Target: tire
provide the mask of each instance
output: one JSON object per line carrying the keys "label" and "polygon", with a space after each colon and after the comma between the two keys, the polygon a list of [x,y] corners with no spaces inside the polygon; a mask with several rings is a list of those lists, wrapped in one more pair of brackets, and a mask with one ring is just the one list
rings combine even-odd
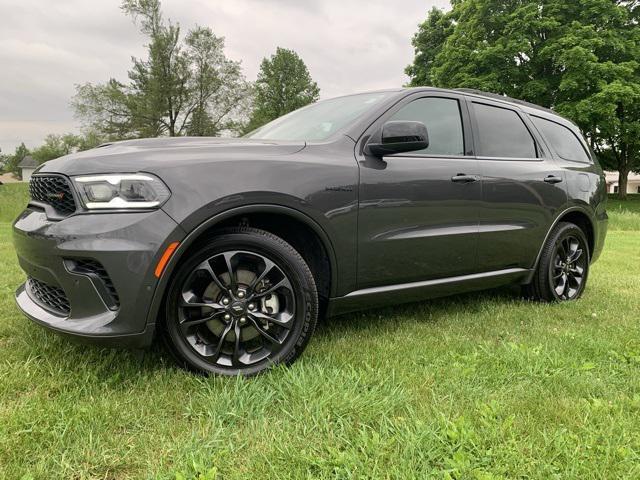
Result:
{"label": "tire", "polygon": [[532,299],[548,302],[577,300],[582,294],[586,286],[589,271],[590,255],[587,239],[582,229],[572,223],[560,222],[553,228],[544,245],[532,282],[524,287],[525,295]]}
{"label": "tire", "polygon": [[182,366],[201,373],[234,376],[252,376],[278,364],[288,365],[301,355],[315,329],[318,315],[318,295],[314,279],[308,266],[295,249],[282,239],[266,231],[247,227],[222,230],[213,238],[196,246],[187,259],[180,264],[169,286],[165,307],[164,336],[170,350]]}

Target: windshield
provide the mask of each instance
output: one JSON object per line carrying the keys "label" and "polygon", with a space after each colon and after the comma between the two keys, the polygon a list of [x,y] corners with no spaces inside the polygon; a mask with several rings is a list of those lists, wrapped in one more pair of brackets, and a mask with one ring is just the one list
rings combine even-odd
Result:
{"label": "windshield", "polygon": [[320,141],[326,139],[334,133],[349,124],[363,113],[395,92],[379,92],[375,93],[360,94],[336,98],[319,102],[300,109],[278,118],[244,136],[247,138],[267,140],[314,141]]}

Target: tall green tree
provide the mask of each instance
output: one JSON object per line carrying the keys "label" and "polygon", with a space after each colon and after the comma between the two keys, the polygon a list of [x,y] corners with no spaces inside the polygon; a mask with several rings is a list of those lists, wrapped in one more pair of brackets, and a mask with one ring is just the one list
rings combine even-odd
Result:
{"label": "tall green tree", "polygon": [[620,172],[620,197],[626,197],[626,185],[629,172],[640,171],[640,2],[635,0],[521,0],[452,0],[452,11],[445,13],[432,10],[414,38],[415,60],[407,69],[411,84],[475,88],[516,97],[554,109],[570,118],[580,126],[605,167]]}
{"label": "tall green tree", "polygon": [[74,134],[66,134],[62,135],[50,134],[45,137],[44,143],[38,147],[32,150],[32,156],[39,164],[74,152],[79,150],[80,145],[82,141],[82,137]]}
{"label": "tall green tree", "polygon": [[227,59],[224,53],[224,38],[215,36],[209,28],[197,27],[188,32],[183,41],[180,26],[163,19],[160,0],[124,0],[121,9],[135,20],[141,31],[149,40],[146,59],[132,58],[133,65],[128,75],[130,81],[122,82],[112,78],[104,84],[89,84],[79,85],[72,103],[77,115],[86,125],[107,139],[133,138],[166,135],[214,135],[223,130],[236,128],[241,119],[243,105],[250,93],[250,89],[242,74],[240,64]]}
{"label": "tall green tree", "polygon": [[21,174],[18,165],[22,162],[23,158],[31,153],[24,143],[21,143],[15,150],[12,155],[5,155],[4,160],[3,171],[7,173],[13,173],[17,175]]}
{"label": "tall green tree", "polygon": [[318,100],[320,91],[318,85],[312,78],[305,64],[298,54],[292,50],[278,47],[275,54],[268,58],[263,59],[255,86],[254,108],[246,131],[250,131],[274,119]]}
{"label": "tall green tree", "polygon": [[433,85],[432,70],[436,57],[439,55],[446,40],[453,32],[454,25],[452,15],[446,13],[434,6],[428,13],[427,18],[423,23],[419,25],[419,29],[412,39],[415,55],[414,62],[405,69],[405,73],[410,77],[410,86],[414,86]]}

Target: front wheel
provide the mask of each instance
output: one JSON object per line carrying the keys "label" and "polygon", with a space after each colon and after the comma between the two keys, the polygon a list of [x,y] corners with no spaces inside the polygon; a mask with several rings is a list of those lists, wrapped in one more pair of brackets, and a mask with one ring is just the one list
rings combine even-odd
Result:
{"label": "front wheel", "polygon": [[262,230],[250,228],[238,228],[222,231],[208,243],[200,245],[179,268],[169,288],[166,307],[166,336],[170,349],[182,364],[199,372],[227,375],[254,375],[276,364],[289,364],[301,354],[314,330],[317,321],[318,301],[314,279],[307,265],[297,252],[282,239]]}
{"label": "front wheel", "polygon": [[588,244],[584,232],[574,224],[560,221],[554,228],[546,241],[532,282],[525,287],[525,291],[530,298],[545,301],[564,301],[575,300],[581,296],[585,288],[589,271],[590,255]]}

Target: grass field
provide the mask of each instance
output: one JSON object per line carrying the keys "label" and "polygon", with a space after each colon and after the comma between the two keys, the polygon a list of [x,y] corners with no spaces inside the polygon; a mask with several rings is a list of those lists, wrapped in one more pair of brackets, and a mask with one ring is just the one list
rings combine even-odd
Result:
{"label": "grass field", "polygon": [[32,325],[18,313],[11,294],[23,277],[12,252],[9,219],[19,211],[20,187],[0,187],[0,254],[0,479],[238,478],[435,478],[480,479],[517,478],[640,479],[640,201],[610,202],[611,224],[604,253],[592,269],[588,290],[579,302],[551,306],[521,301],[510,288],[334,318],[321,326],[301,360],[289,369],[278,369],[255,379],[201,378],[177,369],[161,350],[152,350],[142,359],[131,353],[79,346]]}

